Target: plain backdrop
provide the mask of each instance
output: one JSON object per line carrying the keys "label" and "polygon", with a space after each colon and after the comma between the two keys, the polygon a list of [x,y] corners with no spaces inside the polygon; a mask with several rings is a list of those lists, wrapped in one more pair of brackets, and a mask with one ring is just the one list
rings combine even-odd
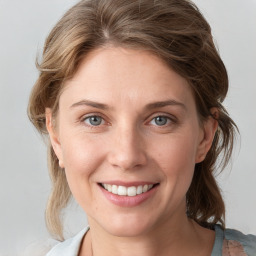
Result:
{"label": "plain backdrop", "polygon": [[[72,0],[0,0],[0,173],[0,255],[20,255],[24,248],[31,243],[49,238],[44,221],[44,211],[50,188],[50,182],[48,176],[46,157],[46,146],[27,119],[26,111],[29,94],[38,74],[34,64],[37,53],[41,53],[44,40],[52,27],[68,8],[78,1]],[[245,233],[251,233],[256,234],[256,133],[256,39],[256,0],[194,0],[211,25],[216,42],[229,74],[230,80],[230,90],[225,105],[240,129],[240,140],[237,144],[232,165],[223,172],[218,178],[227,207],[227,226],[238,229]],[[86,216],[74,202],[69,209],[65,219],[66,227],[65,231],[66,237],[73,235],[86,224]]]}

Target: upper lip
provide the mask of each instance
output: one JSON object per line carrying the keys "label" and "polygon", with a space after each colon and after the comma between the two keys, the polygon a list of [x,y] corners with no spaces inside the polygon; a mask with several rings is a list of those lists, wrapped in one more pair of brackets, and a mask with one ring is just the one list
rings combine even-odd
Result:
{"label": "upper lip", "polygon": [[130,182],[117,180],[113,180],[111,181],[104,181],[99,183],[101,184],[105,184],[121,186],[129,187],[134,186],[147,185],[154,184],[152,185],[158,184],[158,182],[146,181],[132,181]]}

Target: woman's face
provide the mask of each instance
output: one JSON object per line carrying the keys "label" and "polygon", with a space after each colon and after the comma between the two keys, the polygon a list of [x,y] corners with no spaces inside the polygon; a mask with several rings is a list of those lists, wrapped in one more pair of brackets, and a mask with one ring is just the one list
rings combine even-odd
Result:
{"label": "woman's face", "polygon": [[51,112],[47,108],[47,124],[53,147],[60,161],[60,165],[64,167],[69,185],[74,197],[87,213],[89,224],[114,235],[123,236],[132,236],[141,235],[154,230],[157,226],[166,225],[184,220],[186,211],[185,200],[186,193],[191,183],[195,164],[203,160],[210,146],[216,127],[215,121],[210,119],[203,124],[199,123],[195,102],[191,89],[186,80],[170,69],[162,60],[148,52],[121,48],[105,48],[93,51],[84,59],[74,77],[66,83],[65,88],[60,98],[58,115],[56,119],[57,125],[54,129],[51,124]]}

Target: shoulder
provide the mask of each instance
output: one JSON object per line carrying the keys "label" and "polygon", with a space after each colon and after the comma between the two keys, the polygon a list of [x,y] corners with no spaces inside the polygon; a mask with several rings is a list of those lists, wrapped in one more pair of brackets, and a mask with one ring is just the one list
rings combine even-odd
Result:
{"label": "shoulder", "polygon": [[244,250],[245,255],[251,256],[255,256],[256,254],[256,236],[251,234],[247,235],[246,235],[241,232],[237,230],[231,229],[225,229],[224,232],[224,238],[225,238],[223,246],[233,250],[237,249],[239,247]]}
{"label": "shoulder", "polygon": [[58,255],[65,256],[77,256],[77,255],[79,251],[82,240],[84,236],[89,229],[89,226],[81,231],[75,236],[66,240],[63,242],[59,243],[50,250],[46,255],[47,256],[60,256]]}
{"label": "shoulder", "polygon": [[246,235],[241,232],[237,230],[231,229],[225,229],[223,230],[219,225],[215,225],[215,241],[213,249],[211,256],[220,256],[218,255],[227,256],[256,256],[256,236],[254,235]]}

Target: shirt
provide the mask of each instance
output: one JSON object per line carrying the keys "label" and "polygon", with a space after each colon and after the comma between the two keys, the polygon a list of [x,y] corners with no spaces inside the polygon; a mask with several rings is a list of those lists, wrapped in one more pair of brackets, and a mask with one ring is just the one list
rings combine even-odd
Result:
{"label": "shirt", "polygon": [[[245,235],[239,231],[232,229],[227,229],[223,230],[219,225],[215,225],[215,240],[211,256],[256,256],[256,236],[252,235]],[[81,244],[83,238],[89,229],[89,226],[81,231],[75,236],[64,241],[58,244],[49,251],[46,256],[78,256],[79,251]]]}

